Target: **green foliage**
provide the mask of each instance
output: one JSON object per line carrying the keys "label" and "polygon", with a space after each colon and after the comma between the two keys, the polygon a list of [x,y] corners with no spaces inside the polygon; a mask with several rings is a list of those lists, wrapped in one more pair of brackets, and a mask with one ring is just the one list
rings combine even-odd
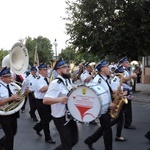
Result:
{"label": "green foliage", "polygon": [[49,63],[50,60],[52,60],[52,45],[49,39],[45,38],[41,36],[38,37],[33,39],[30,37],[26,38],[26,43],[25,43],[27,50],[28,48],[29,57],[29,61],[30,65],[33,65],[34,63],[34,54],[36,46],[37,46],[37,50],[40,64],[41,63]]}
{"label": "green foliage", "polygon": [[59,57],[64,59],[71,63],[72,62],[76,62],[74,63],[79,64],[81,62],[92,62],[99,61],[101,58],[89,52],[90,53],[84,53],[78,52],[77,48],[76,50],[74,46],[68,46],[66,49],[62,50],[61,55],[60,53]]}
{"label": "green foliage", "polygon": [[[108,55],[113,56],[117,56],[117,59],[126,55],[132,59],[136,59],[140,56],[144,56],[150,54],[149,48],[150,46],[150,28],[149,24],[150,20],[150,1],[146,0],[116,0],[118,1],[112,0],[79,0],[73,1],[69,0],[65,3],[67,3],[67,8],[66,8],[68,17],[64,18],[68,21],[66,25],[67,32],[70,36],[70,42],[77,48],[79,53],[85,53],[89,52],[92,54],[97,55],[101,58],[105,58],[107,54]],[[113,58],[116,59],[116,57]]]}
{"label": "green foliage", "polygon": [[0,61],[1,59],[0,63],[0,67],[2,65],[2,61],[5,56],[9,54],[9,51],[2,49],[0,51]]}

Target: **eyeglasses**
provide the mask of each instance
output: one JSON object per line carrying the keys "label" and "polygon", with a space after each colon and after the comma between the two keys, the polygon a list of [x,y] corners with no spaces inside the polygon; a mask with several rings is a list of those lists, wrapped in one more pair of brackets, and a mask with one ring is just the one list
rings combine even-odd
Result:
{"label": "eyeglasses", "polygon": [[9,75],[6,75],[1,77],[5,78],[11,78],[13,76]]}

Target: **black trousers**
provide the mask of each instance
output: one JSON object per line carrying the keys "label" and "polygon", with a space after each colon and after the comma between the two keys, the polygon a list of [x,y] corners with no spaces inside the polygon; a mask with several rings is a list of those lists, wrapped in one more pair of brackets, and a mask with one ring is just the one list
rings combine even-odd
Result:
{"label": "black trousers", "polygon": [[31,118],[37,118],[35,114],[36,109],[37,111],[36,100],[33,93],[30,93],[28,94],[29,98],[30,111],[29,111]]}
{"label": "black trousers", "polygon": [[128,100],[128,102],[125,106],[124,104],[124,115],[125,121],[124,122],[124,126],[128,126],[127,127],[131,125],[132,121],[132,100]]}
{"label": "black trousers", "polygon": [[26,105],[27,101],[27,97],[26,95],[24,103],[21,109],[21,110],[25,110]]}
{"label": "black trousers", "polygon": [[94,143],[103,135],[104,140],[105,150],[112,150],[112,136],[111,121],[110,116],[107,112],[106,114],[104,114],[99,118],[101,126],[102,127],[100,127],[90,136],[86,139],[86,142],[90,143],[88,144],[92,144]]}
{"label": "black trousers", "polygon": [[123,110],[122,108],[119,114],[118,118],[114,119],[111,120],[111,126],[115,125],[116,124],[117,124],[116,137],[121,137],[122,130],[124,121]]}
{"label": "black trousers", "polygon": [[53,117],[54,122],[57,129],[59,133],[61,141],[61,145],[60,145],[55,149],[60,150],[72,150],[72,148],[78,141],[78,132],[77,123],[75,121],[71,120],[65,125],[64,125],[66,122],[65,116],[60,118],[55,118]]}
{"label": "black trousers", "polygon": [[40,121],[41,122],[39,122],[34,126],[37,131],[41,131],[42,129],[44,130],[45,140],[47,140],[51,139],[50,133],[49,124],[52,119],[51,113],[51,109],[49,105],[45,105],[43,104],[43,100],[41,99],[36,99],[36,103],[38,112],[39,113]]}
{"label": "black trousers", "polygon": [[7,150],[13,150],[14,144],[14,136],[16,135],[17,131],[17,118],[16,114],[11,114],[13,115],[1,116],[0,117],[0,123],[5,134],[5,136],[1,139],[0,140],[0,144],[3,145],[4,145],[4,149]]}

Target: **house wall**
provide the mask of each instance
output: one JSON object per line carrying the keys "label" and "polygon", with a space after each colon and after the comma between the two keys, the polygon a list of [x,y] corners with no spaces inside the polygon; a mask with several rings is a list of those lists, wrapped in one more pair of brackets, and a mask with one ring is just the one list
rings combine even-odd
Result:
{"label": "house wall", "polygon": [[148,57],[143,57],[142,59],[142,63],[143,67],[142,70],[142,74],[141,83],[146,84],[150,84],[150,56],[146,56]]}

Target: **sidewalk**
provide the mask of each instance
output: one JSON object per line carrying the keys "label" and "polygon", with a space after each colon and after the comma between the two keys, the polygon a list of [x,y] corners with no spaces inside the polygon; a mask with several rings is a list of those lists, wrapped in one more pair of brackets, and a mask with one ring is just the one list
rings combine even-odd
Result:
{"label": "sidewalk", "polygon": [[135,96],[134,101],[138,102],[149,103],[150,105],[150,84],[146,84],[138,83],[136,85],[136,90],[137,91],[133,92],[134,98]]}

